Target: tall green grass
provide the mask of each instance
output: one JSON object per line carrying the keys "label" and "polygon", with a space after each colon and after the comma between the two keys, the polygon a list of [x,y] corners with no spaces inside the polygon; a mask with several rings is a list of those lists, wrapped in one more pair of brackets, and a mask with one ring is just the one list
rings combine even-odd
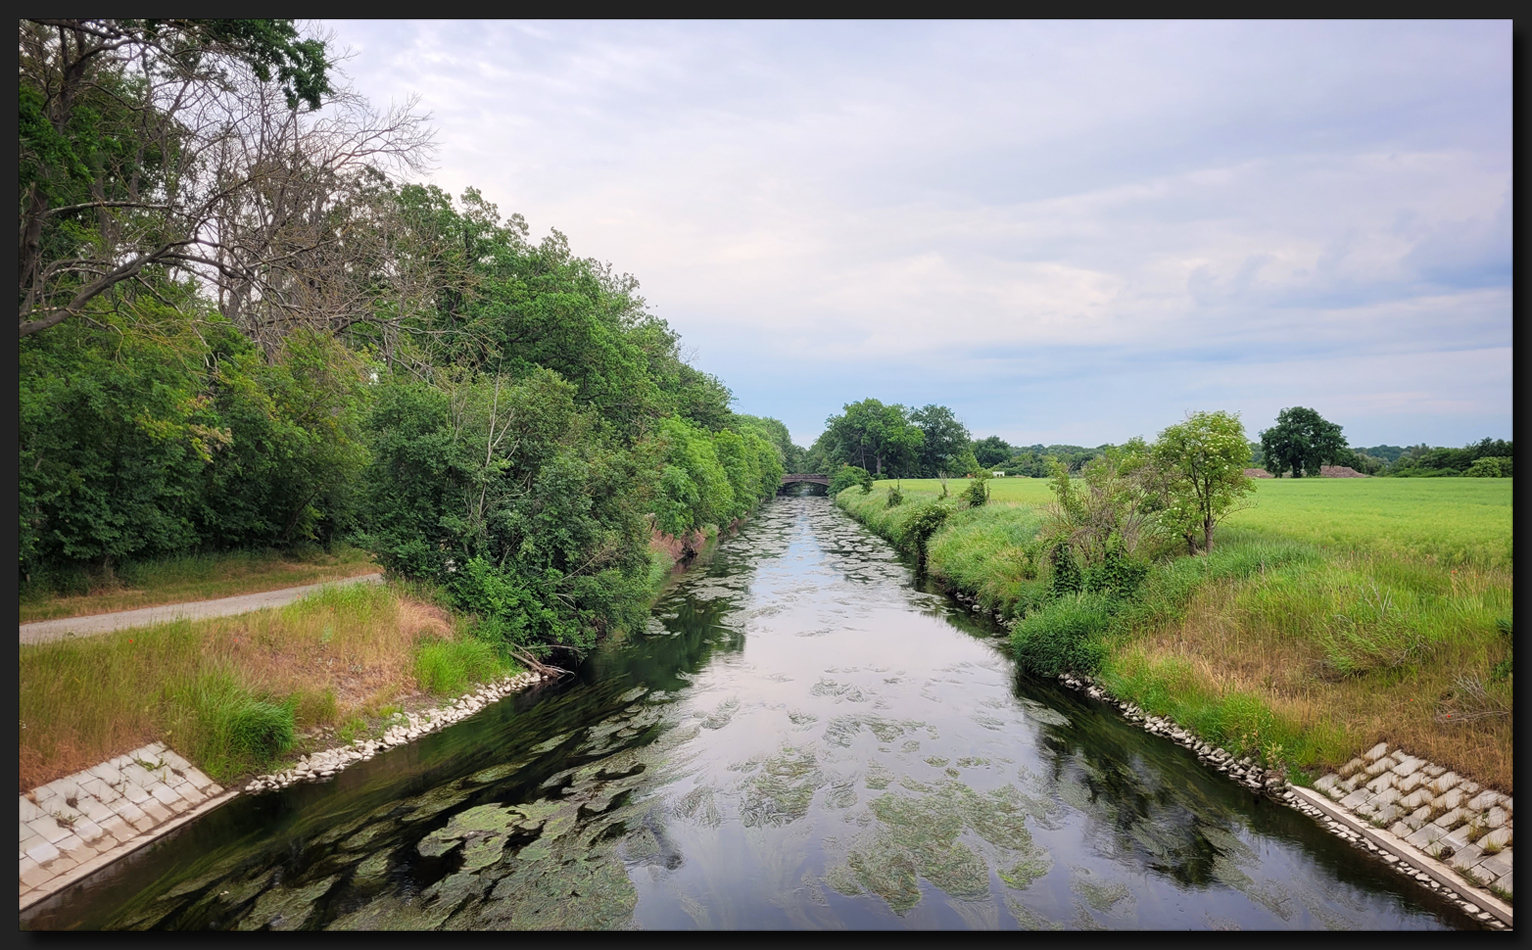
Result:
{"label": "tall green grass", "polygon": [[434,641],[421,644],[416,653],[414,671],[418,686],[424,691],[440,695],[462,694],[473,684],[493,679],[513,669],[498,653],[492,643],[476,639],[462,639],[454,641]]}
{"label": "tall green grass", "polygon": [[265,769],[294,745],[294,714],[299,701],[296,695],[279,698],[254,692],[227,670],[215,669],[200,673],[189,681],[168,685],[164,692],[165,720],[169,733],[178,738],[177,745],[211,777],[222,782],[247,771]]}

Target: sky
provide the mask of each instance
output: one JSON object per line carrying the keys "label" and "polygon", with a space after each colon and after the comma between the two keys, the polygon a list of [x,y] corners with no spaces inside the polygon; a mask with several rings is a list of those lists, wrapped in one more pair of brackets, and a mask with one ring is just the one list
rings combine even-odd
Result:
{"label": "sky", "polygon": [[1341,426],[1350,445],[1459,445],[1512,435],[1512,28],[1510,22],[719,22],[323,21],[351,87],[381,107],[410,100],[432,117],[437,147],[427,179],[455,194],[474,186],[506,216],[520,212],[537,238],[557,228],[575,252],[636,276],[650,312],[677,330],[694,364],[731,387],[735,411],[777,418],[807,447],[847,402],[948,405],[976,438],[997,435],[1014,445],[1115,443],[1156,433],[1194,411],[1237,411],[1252,441],[1285,407],[1306,406]]}

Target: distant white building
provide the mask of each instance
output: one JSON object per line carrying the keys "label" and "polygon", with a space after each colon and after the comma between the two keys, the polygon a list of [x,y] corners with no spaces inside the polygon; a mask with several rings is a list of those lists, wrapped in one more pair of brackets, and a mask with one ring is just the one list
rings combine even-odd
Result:
{"label": "distant white building", "polygon": [[993,477],[1004,477],[1006,472],[1002,471],[995,471],[991,473]]}

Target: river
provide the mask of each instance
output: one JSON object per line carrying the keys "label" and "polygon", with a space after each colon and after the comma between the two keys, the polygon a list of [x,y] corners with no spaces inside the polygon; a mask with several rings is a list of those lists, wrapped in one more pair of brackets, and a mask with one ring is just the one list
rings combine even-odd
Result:
{"label": "river", "polygon": [[890,547],[818,496],[778,497],[658,602],[646,631],[602,644],[571,678],[506,700],[461,723],[352,767],[329,782],[242,797],[23,913],[24,929],[423,929],[568,928],[1441,929],[1478,927],[1453,905],[1392,874],[1300,815],[1199,766],[1191,752],[1131,727],[1106,706],[1016,671],[998,631],[976,624],[941,594],[922,589]]}

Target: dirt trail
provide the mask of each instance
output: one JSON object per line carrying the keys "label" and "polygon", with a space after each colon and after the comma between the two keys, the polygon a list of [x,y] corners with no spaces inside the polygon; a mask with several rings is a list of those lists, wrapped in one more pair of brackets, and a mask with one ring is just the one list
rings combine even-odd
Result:
{"label": "dirt trail", "polygon": [[178,619],[199,619],[239,614],[272,607],[283,606],[327,585],[341,586],[359,583],[378,583],[383,579],[380,572],[340,580],[218,599],[157,606],[119,612],[20,624],[20,644],[33,644],[47,642],[73,636],[90,636],[122,629],[155,625]]}

